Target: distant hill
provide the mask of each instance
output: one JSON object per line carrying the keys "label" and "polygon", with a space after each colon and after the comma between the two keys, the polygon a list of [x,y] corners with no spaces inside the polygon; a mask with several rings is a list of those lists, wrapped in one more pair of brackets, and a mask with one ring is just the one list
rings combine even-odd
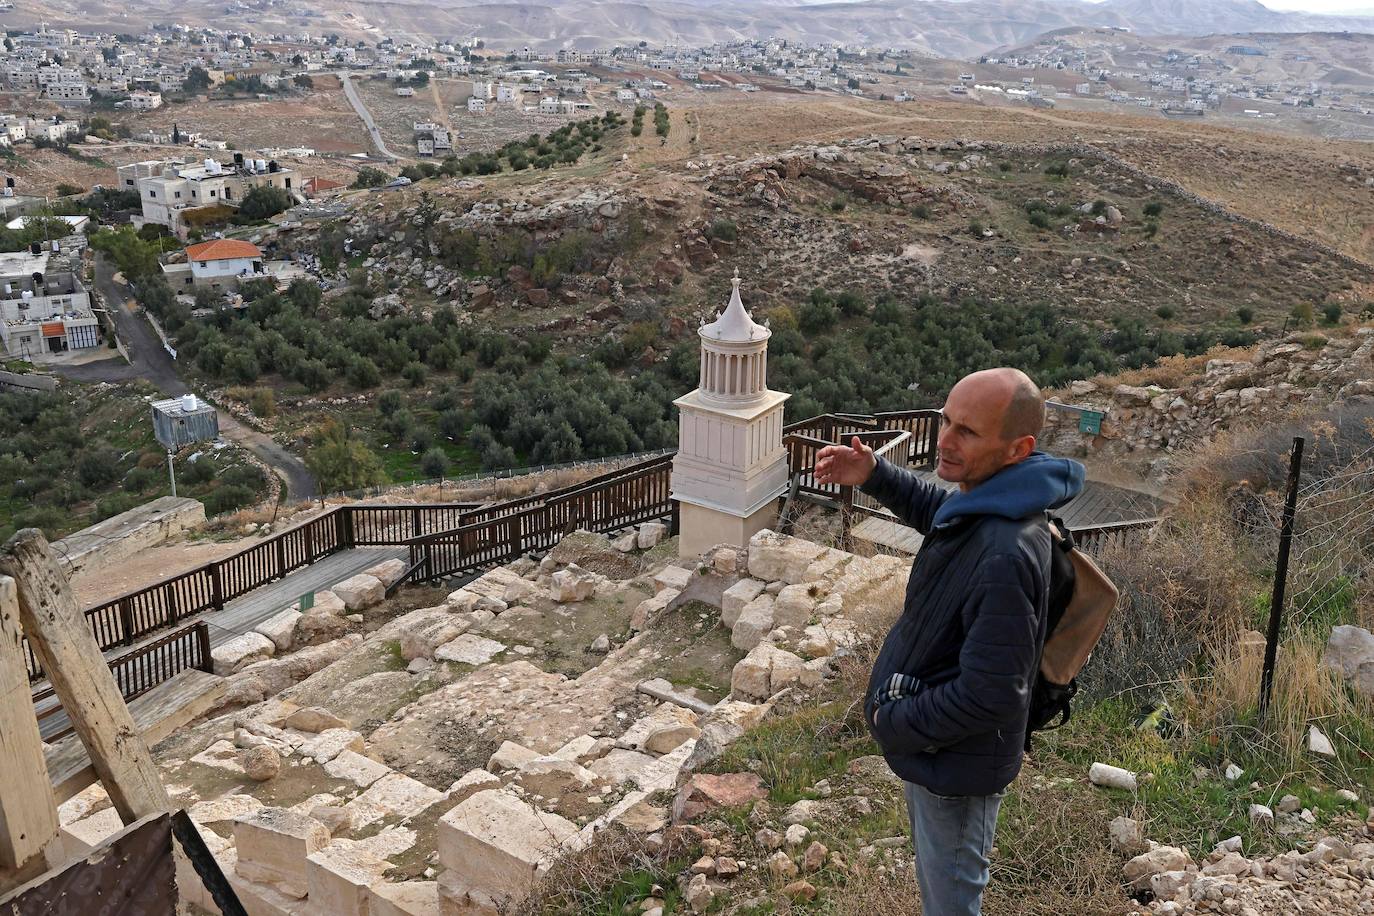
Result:
{"label": "distant hill", "polygon": [[[587,49],[646,41],[654,45],[698,46],[733,40],[774,37],[797,41],[917,49],[952,58],[972,58],[995,48],[1022,44],[1050,30],[1076,26],[1124,28],[1138,34],[1195,36],[1233,32],[1374,31],[1374,17],[1326,16],[1274,11],[1253,0],[1106,0],[1100,3],[1071,0],[873,0],[811,3],[800,0],[715,0],[689,4],[678,0],[546,0],[540,3],[474,2],[451,4],[428,0],[382,0],[367,3],[333,0],[231,14],[215,0],[154,0],[139,4],[110,3],[93,10],[88,0],[21,0],[6,22],[11,27],[43,19],[54,25],[127,31],[134,22],[195,22],[265,31],[333,32],[374,41],[385,35],[432,39],[477,35],[498,48],[526,46],[543,51],[565,48]],[[318,14],[302,19],[300,6]]]}

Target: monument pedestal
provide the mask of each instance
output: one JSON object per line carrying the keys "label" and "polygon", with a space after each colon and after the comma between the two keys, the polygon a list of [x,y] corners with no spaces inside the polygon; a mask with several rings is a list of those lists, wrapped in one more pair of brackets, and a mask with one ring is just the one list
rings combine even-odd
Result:
{"label": "monument pedestal", "polygon": [[733,513],[680,501],[679,557],[694,557],[719,544],[728,544],[746,548],[752,535],[763,529],[775,527],[778,513],[777,501],[773,499],[748,516],[741,517]]}

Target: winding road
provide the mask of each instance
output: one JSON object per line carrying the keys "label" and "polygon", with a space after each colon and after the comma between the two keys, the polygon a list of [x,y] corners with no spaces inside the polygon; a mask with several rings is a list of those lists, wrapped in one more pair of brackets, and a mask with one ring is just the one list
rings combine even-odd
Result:
{"label": "winding road", "polygon": [[382,156],[392,161],[396,161],[402,158],[398,156],[387,148],[372,116],[366,107],[353,85],[350,76],[347,72],[335,72],[341,81],[346,97],[368,130],[374,145]]}
{"label": "winding road", "polygon": [[[127,364],[117,357],[78,365],[55,365],[54,370],[65,377],[86,382],[112,382],[146,379],[167,397],[178,397],[191,391],[179,376],[174,362],[149,324],[137,313],[127,288],[113,281],[113,270],[103,256],[97,256],[94,268],[95,287],[130,355],[131,362]],[[218,419],[221,435],[255,454],[283,480],[291,499],[310,499],[318,494],[317,481],[302,461],[268,436],[241,423],[225,411],[220,411]]]}

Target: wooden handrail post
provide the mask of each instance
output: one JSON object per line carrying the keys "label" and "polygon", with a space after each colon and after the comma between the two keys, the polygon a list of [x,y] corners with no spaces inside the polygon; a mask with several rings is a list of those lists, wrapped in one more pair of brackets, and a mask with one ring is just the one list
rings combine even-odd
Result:
{"label": "wooden handrail post", "polygon": [[219,561],[209,564],[212,605],[215,610],[223,610],[224,606],[222,574],[222,565]]}
{"label": "wooden handrail post", "polygon": [[127,824],[147,815],[169,811],[170,801],[148,747],[133,720],[91,630],[77,606],[69,584],[41,532],[32,528],[18,531],[0,551],[0,573],[15,579],[22,626],[61,704],[66,711],[122,821]]}
{"label": "wooden handrail post", "polygon": [[195,625],[195,632],[200,660],[199,669],[208,673],[213,673],[213,660],[211,654],[211,649],[208,626],[203,620]]}
{"label": "wooden handrail post", "polygon": [[6,698],[0,705],[0,745],[5,763],[4,779],[0,779],[0,892],[49,868],[48,853],[57,853],[59,823],[33,706],[29,701],[27,665],[21,643],[23,639],[16,581],[6,576],[0,576],[0,697]]}
{"label": "wooden handrail post", "polygon": [[134,640],[133,629],[134,631],[131,599],[127,596],[120,599],[118,607],[123,637],[123,644],[127,646],[132,645]]}

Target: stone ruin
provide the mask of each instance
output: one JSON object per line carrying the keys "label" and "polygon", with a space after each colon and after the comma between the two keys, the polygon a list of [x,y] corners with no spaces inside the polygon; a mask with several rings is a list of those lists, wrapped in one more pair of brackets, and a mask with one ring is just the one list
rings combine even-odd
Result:
{"label": "stone ruin", "polygon": [[[610,825],[653,837],[702,803],[691,773],[768,715],[790,690],[818,686],[857,638],[858,622],[869,608],[899,600],[910,560],[854,555],[764,530],[743,549],[716,546],[698,558],[681,559],[663,524],[650,522],[612,537],[576,531],[537,562],[529,557],[490,571],[449,594],[443,603],[385,619],[384,585],[400,571],[386,564],[338,585],[307,611],[292,608],[215,652],[215,667],[230,681],[228,704],[154,749],[170,795],[187,809],[251,916],[399,916],[403,914],[488,914],[525,896],[561,855],[584,848]],[[93,845],[120,825],[98,783],[60,807],[63,840],[74,849]],[[192,904],[218,912],[184,860],[178,882]],[[338,636],[329,621],[366,622],[370,616],[380,627]]]}

